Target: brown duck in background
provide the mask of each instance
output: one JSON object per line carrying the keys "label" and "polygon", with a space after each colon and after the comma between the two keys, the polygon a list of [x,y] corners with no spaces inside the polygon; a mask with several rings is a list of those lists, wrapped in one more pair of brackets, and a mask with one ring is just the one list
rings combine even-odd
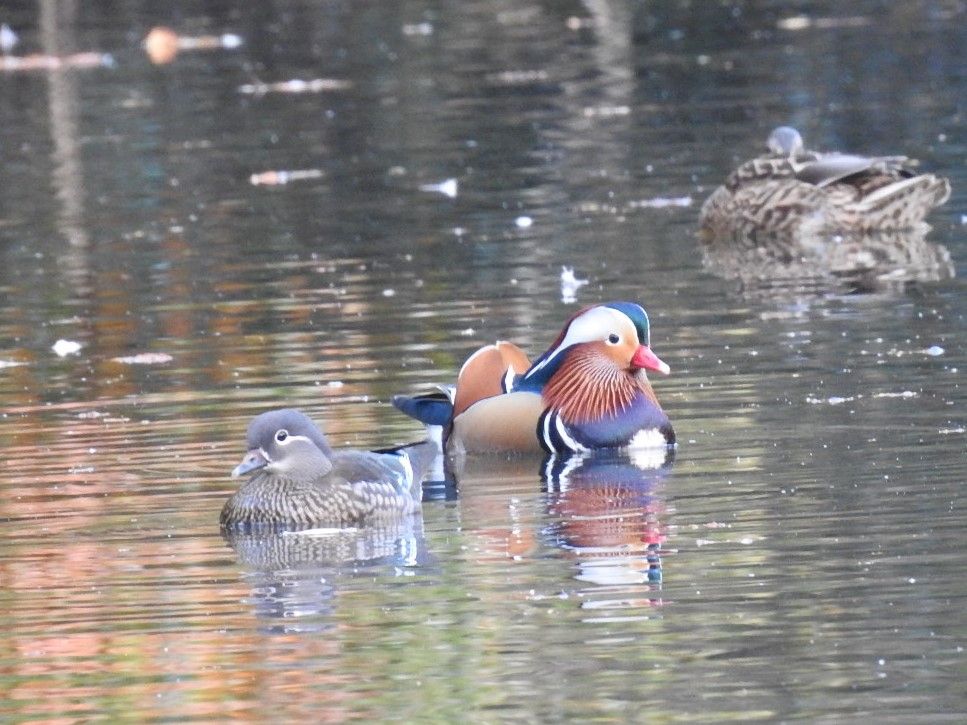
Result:
{"label": "brown duck in background", "polygon": [[770,235],[785,237],[811,235],[866,233],[917,229],[931,210],[946,201],[950,194],[948,179],[929,174],[918,174],[910,168],[917,163],[903,156],[867,157],[849,154],[816,152],[805,149],[800,133],[791,127],[778,127],[768,137],[768,153],[739,165],[704,203],[700,215],[701,231],[706,238]]}

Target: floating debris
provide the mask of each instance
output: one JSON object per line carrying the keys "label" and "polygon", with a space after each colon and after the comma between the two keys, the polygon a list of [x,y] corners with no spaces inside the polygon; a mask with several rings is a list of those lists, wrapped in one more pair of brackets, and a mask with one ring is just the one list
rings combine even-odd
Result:
{"label": "floating debris", "polygon": [[57,356],[62,357],[69,355],[76,354],[80,351],[82,347],[81,343],[74,341],[62,339],[58,339],[52,347],[52,349]]}
{"label": "floating debris", "polygon": [[20,38],[17,34],[7,23],[3,23],[0,27],[0,50],[4,55],[9,54],[18,43]]}
{"label": "floating debris", "polygon": [[428,22],[422,22],[418,23],[414,23],[404,24],[401,29],[404,35],[411,36],[428,36],[432,34],[434,30],[434,28],[432,24]]}
{"label": "floating debris", "polygon": [[588,28],[593,28],[595,23],[593,18],[587,17],[569,16],[564,23],[569,30],[576,31]]}
{"label": "floating debris", "polygon": [[83,411],[77,414],[77,419],[99,419],[104,417],[108,414],[94,410],[89,411]]}
{"label": "floating debris", "polygon": [[870,18],[861,16],[831,17],[825,17],[811,18],[805,14],[779,19],[776,24],[780,30],[798,31],[812,28],[821,29],[847,28],[864,27],[871,23]]}
{"label": "floating debris", "polygon": [[693,203],[693,199],[690,195],[680,197],[660,197],[630,202],[628,206],[632,209],[639,208],[657,208],[680,207],[690,207]]}
{"label": "floating debris", "polygon": [[850,396],[846,397],[840,396],[832,396],[826,399],[817,398],[812,396],[806,397],[806,402],[810,404],[828,404],[833,406],[854,401],[862,397],[862,395]]}
{"label": "floating debris", "polygon": [[625,105],[620,105],[616,106],[609,106],[587,107],[583,108],[583,115],[587,118],[606,118],[630,115],[630,107]]}
{"label": "floating debris", "polygon": [[923,353],[929,356],[940,356],[945,353],[945,349],[942,346],[934,345],[924,350],[923,349]]}
{"label": "floating debris", "polygon": [[458,193],[458,181],[454,178],[450,178],[438,183],[423,184],[419,188],[420,191],[442,194],[452,199],[457,197]]}
{"label": "floating debris", "polygon": [[143,47],[151,62],[158,65],[172,62],[180,51],[187,51],[224,49],[234,49],[240,47],[244,41],[240,36],[228,33],[220,35],[186,36],[179,36],[173,29],[163,26],[157,26],[150,31],[143,41]]}
{"label": "floating debris", "polygon": [[908,399],[918,397],[917,392],[907,390],[900,392],[887,392],[877,393],[872,396],[874,398],[897,398]]}
{"label": "floating debris", "polygon": [[112,361],[124,364],[140,365],[163,364],[172,361],[174,357],[165,353],[141,353],[130,356],[113,357]]}
{"label": "floating debris", "polygon": [[38,54],[34,54],[23,56],[14,56],[4,55],[0,56],[0,71],[11,72],[41,70],[51,70],[106,67],[113,67],[115,63],[113,56],[106,53],[84,52],[65,56],[57,56]]}
{"label": "floating debris", "polygon": [[285,93],[294,94],[336,91],[352,88],[353,83],[347,80],[323,78],[310,79],[312,80],[293,79],[285,81],[266,83],[257,83],[245,84],[237,88],[239,93],[251,95],[264,95],[270,93]]}
{"label": "floating debris", "polygon": [[560,278],[561,292],[561,300],[565,303],[572,303],[576,301],[576,294],[578,289],[588,283],[588,279],[580,279],[576,278],[573,267],[562,266]]}
{"label": "floating debris", "polygon": [[515,220],[515,224],[518,228],[522,228],[522,229],[531,227],[533,224],[533,219],[529,216],[524,215],[516,218]]}
{"label": "floating debris", "polygon": [[18,361],[0,360],[0,369],[22,366],[28,363]]}
{"label": "floating debris", "polygon": [[545,81],[549,79],[549,73],[545,70],[508,70],[488,74],[484,77],[487,81],[503,85],[522,85],[537,82]]}
{"label": "floating debris", "polygon": [[252,174],[249,180],[252,185],[283,185],[295,181],[320,178],[324,176],[323,170],[319,169],[305,169],[301,170],[284,170],[268,171]]}

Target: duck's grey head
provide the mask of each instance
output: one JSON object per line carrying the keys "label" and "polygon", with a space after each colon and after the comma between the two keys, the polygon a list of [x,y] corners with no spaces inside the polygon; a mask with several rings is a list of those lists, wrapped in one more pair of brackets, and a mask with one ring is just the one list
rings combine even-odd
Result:
{"label": "duck's grey head", "polygon": [[774,129],[770,134],[767,141],[767,145],[770,152],[777,155],[786,156],[794,156],[801,152],[804,148],[803,140],[799,132],[794,128],[787,126],[781,126]]}
{"label": "duck's grey head", "polygon": [[260,469],[269,473],[297,480],[309,480],[327,474],[332,470],[331,457],[332,451],[322,432],[305,414],[293,409],[282,409],[261,414],[252,420],[247,431],[247,443],[248,451],[242,461],[232,472],[233,479]]}

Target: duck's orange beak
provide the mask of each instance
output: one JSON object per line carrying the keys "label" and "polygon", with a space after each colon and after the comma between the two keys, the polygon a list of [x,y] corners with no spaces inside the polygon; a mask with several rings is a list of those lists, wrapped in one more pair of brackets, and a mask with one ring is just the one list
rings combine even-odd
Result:
{"label": "duck's orange beak", "polygon": [[647,346],[641,345],[637,349],[631,361],[631,366],[636,369],[645,369],[659,372],[665,375],[670,374],[670,367],[664,362]]}

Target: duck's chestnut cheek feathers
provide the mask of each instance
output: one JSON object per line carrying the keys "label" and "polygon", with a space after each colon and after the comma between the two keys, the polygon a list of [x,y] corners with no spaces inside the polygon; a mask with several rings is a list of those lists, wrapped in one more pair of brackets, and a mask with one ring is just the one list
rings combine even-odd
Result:
{"label": "duck's chestnut cheek feathers", "polygon": [[670,374],[670,367],[656,355],[648,346],[640,345],[637,349],[631,361],[631,366],[636,369],[645,369],[659,372],[666,375]]}

